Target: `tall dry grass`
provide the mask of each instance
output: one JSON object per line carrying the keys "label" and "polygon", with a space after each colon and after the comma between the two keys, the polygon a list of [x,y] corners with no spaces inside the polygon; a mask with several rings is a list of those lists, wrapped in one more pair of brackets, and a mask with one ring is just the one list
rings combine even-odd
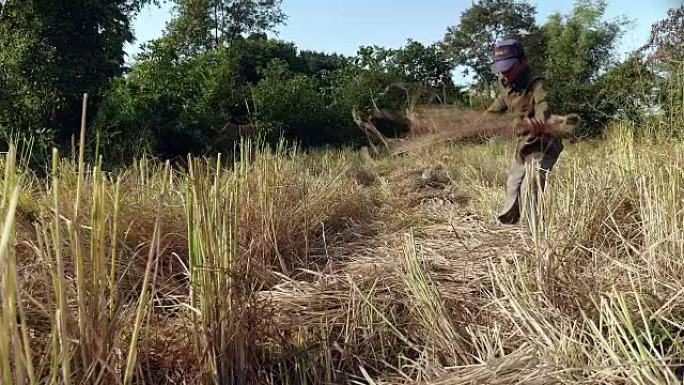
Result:
{"label": "tall dry grass", "polygon": [[238,158],[229,161],[189,159],[187,172],[142,158],[130,169],[114,173],[104,172],[100,165],[53,156],[50,179],[40,179],[18,165],[14,149],[3,157],[2,250],[2,347],[3,383],[178,383],[260,383],[298,365],[301,378],[318,375],[318,366],[301,359],[300,344],[313,337],[318,347],[321,334],[333,326],[320,326],[309,332],[288,324],[274,325],[270,322],[277,314],[264,293],[285,281],[312,280],[311,271],[319,271],[332,260],[327,250],[349,240],[372,219],[379,200],[359,185],[350,170],[355,158],[349,151],[314,158],[284,144],[272,149],[257,143],[243,143]]}
{"label": "tall dry grass", "polygon": [[[534,216],[523,223],[527,233],[519,241],[526,245],[527,252],[492,256],[488,263],[492,287],[487,296],[496,308],[500,321],[480,326],[471,334],[473,345],[489,344],[475,359],[481,363],[451,370],[433,383],[511,383],[523,379],[535,383],[611,383],[660,384],[681,383],[684,373],[682,357],[682,269],[682,235],[684,191],[681,184],[684,173],[681,142],[663,136],[658,139],[637,137],[629,125],[616,125],[604,141],[568,146],[551,178]],[[493,209],[487,202],[502,201],[502,188],[486,188],[497,175],[485,178],[481,175],[463,173],[472,185],[482,185],[483,203],[480,207],[482,214],[490,215]],[[493,157],[499,156],[499,146],[481,147]],[[470,148],[459,148],[454,163],[468,155]]]}
{"label": "tall dry grass", "polygon": [[143,158],[126,170],[108,172],[82,159],[62,159],[55,151],[48,179],[29,172],[14,149],[1,157],[0,254],[0,378],[3,384],[494,384],[527,383],[673,384],[683,382],[684,274],[684,147],[668,133],[643,137],[627,124],[618,124],[603,139],[568,144],[530,216],[519,226],[501,227],[491,222],[503,198],[507,170],[514,143],[497,138],[478,144],[450,143],[390,158],[375,159],[346,150],[305,153],[284,143],[271,148],[258,142],[242,142],[234,156],[211,159],[189,158],[184,168]]}

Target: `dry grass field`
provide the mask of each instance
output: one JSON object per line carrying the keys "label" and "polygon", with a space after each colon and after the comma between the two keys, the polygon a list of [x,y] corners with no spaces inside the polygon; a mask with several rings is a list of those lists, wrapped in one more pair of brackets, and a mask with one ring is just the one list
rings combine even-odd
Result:
{"label": "dry grass field", "polygon": [[433,142],[396,156],[370,157],[367,153],[342,150],[303,152],[284,144],[276,149],[245,141],[235,158],[191,159],[181,168],[142,158],[128,169],[112,172],[56,154],[48,178],[32,174],[13,150],[1,157],[0,298],[0,383],[11,384],[682,384],[684,315],[684,145],[666,137],[636,138],[629,126],[614,125],[604,139],[569,143],[551,175],[535,220],[501,227],[492,219],[503,200],[504,186],[514,144],[511,138],[489,137],[476,143],[454,140]]}

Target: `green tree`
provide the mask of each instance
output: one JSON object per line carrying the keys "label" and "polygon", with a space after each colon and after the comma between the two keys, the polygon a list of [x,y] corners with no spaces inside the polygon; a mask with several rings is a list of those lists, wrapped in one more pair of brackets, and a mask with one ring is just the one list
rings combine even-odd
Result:
{"label": "green tree", "polygon": [[254,97],[257,113],[257,120],[261,129],[268,133],[271,141],[281,137],[296,141],[308,146],[317,145],[350,143],[361,138],[360,132],[351,119],[351,109],[343,104],[333,102],[331,95],[324,91],[323,80],[290,71],[284,62],[276,60],[272,62],[264,72],[264,77],[254,88]]}
{"label": "green tree", "polygon": [[667,10],[667,17],[655,23],[652,27],[650,40],[639,51],[643,53],[648,53],[647,60],[659,76],[657,89],[661,89],[660,102],[663,112],[661,119],[668,122],[670,126],[680,131],[684,120],[684,5]]}
{"label": "green tree", "polygon": [[458,93],[452,78],[454,67],[453,61],[449,58],[441,44],[433,44],[426,46],[418,42],[409,40],[406,46],[394,52],[394,64],[399,67],[399,72],[406,82],[420,85],[424,93],[428,95],[427,99],[420,101],[428,103],[435,99],[441,100],[444,104],[450,102]]}
{"label": "green tree", "polygon": [[491,68],[493,48],[496,42],[508,38],[515,38],[520,40],[524,43],[532,66],[541,71],[543,60],[544,39],[540,29],[535,23],[536,8],[529,3],[509,0],[479,0],[461,14],[458,24],[448,28],[444,40],[445,47],[456,65],[466,66],[466,73],[471,69],[480,82],[487,84],[494,82],[496,77]]}
{"label": "green tree", "polygon": [[33,137],[40,139],[37,144],[45,150],[51,145],[52,134],[46,130],[53,119],[53,112],[60,105],[56,88],[52,83],[50,73],[55,54],[42,38],[39,30],[35,28],[31,13],[19,8],[17,3],[5,2],[0,10],[0,132],[3,147],[10,140]]}
{"label": "green tree", "polygon": [[564,19],[560,14],[551,15],[544,28],[548,44],[545,76],[548,95],[552,107],[556,113],[580,113],[583,117],[589,134],[598,132],[606,121],[613,117],[615,109],[602,109],[601,106],[615,106],[598,98],[605,94],[601,90],[600,76],[604,73],[613,60],[613,49],[625,23],[622,19],[607,21],[602,20],[607,3],[603,0],[577,0],[570,15]]}
{"label": "green tree", "polygon": [[414,103],[449,102],[460,97],[460,90],[455,87],[452,80],[452,63],[445,53],[441,44],[424,45],[418,42],[409,40],[405,46],[398,49],[388,49],[377,46],[363,46],[359,48],[357,55],[349,60],[353,64],[329,73],[324,77],[323,94],[329,97],[332,105],[347,122],[352,124],[351,115],[352,111],[356,112],[362,120],[370,121],[385,135],[394,137],[402,134],[409,128],[407,118],[402,114]]}
{"label": "green tree", "polygon": [[231,146],[238,134],[234,126],[247,121],[248,82],[242,77],[241,56],[230,55],[225,48],[200,53],[188,58],[183,57],[169,39],[161,38],[146,45],[127,77],[116,79],[107,93],[104,104],[97,117],[96,126],[102,133],[103,150],[109,159],[116,162],[125,162],[143,152],[169,158],[184,156],[189,153],[200,154],[216,152]]}
{"label": "green tree", "polygon": [[241,36],[234,39],[232,46],[226,48],[236,56],[236,60],[240,63],[240,70],[241,78],[250,84],[254,84],[260,80],[262,76],[260,72],[266,68],[270,62],[276,59],[284,61],[289,68],[305,72],[305,66],[298,55],[296,46],[292,43],[274,39],[268,39],[265,34],[251,34],[246,39]]}
{"label": "green tree", "polygon": [[187,53],[191,55],[196,52],[217,49],[218,47],[230,45],[237,36],[258,33],[268,31],[285,20],[285,15],[281,9],[281,0],[266,0],[254,1],[232,0],[175,0],[175,10],[177,17],[169,23],[168,31],[172,40],[184,48]]}
{"label": "green tree", "polygon": [[[299,53],[293,43],[267,38],[262,34],[254,34],[247,37],[237,36],[230,47],[221,47],[187,56],[168,35],[147,44],[127,77],[117,79],[108,93],[97,121],[109,158],[122,162],[143,151],[167,158],[184,156],[188,153],[207,154],[230,151],[240,134],[240,127],[245,128],[257,119],[262,127],[273,127],[273,132],[282,133],[291,138],[297,138],[315,124],[306,122],[326,122],[331,127],[335,126],[327,110],[331,96],[325,90],[332,87],[329,74],[347,66],[347,62],[338,56],[306,51]],[[306,139],[306,143],[340,142],[326,126],[317,126]],[[287,76],[276,75],[275,68],[283,68]],[[280,91],[283,95],[282,99],[276,97]],[[298,99],[302,104],[293,107]]]}
{"label": "green tree", "polygon": [[652,59],[661,60],[671,62],[684,62],[684,5],[680,5],[682,6],[669,9],[666,18],[653,24],[649,41],[639,51],[652,50]]}
{"label": "green tree", "polygon": [[657,74],[640,54],[634,52],[626,61],[609,66],[595,84],[596,94],[593,98],[595,110],[603,112],[612,118],[631,121],[641,126],[646,122],[649,111],[658,103],[658,92],[656,86],[659,78]]}
{"label": "green tree", "polygon": [[304,73],[314,76],[318,76],[345,68],[351,65],[351,59],[338,54],[330,54],[308,50],[304,50],[299,52],[300,66],[301,64],[300,70]]}
{"label": "green tree", "polygon": [[4,86],[0,91],[0,125],[6,129],[11,128],[23,133],[54,129],[57,141],[66,144],[79,127],[82,94],[89,93],[91,111],[97,109],[100,99],[110,80],[124,73],[124,44],[134,40],[130,25],[132,18],[148,0],[84,0],[62,1],[40,0],[8,0],[3,2],[0,12],[0,64]]}
{"label": "green tree", "polygon": [[386,87],[393,83],[401,86],[413,96],[428,95],[427,99],[420,101],[427,102],[433,99],[447,99],[445,95],[453,96],[457,91],[452,79],[453,64],[441,44],[432,44],[427,46],[415,41],[408,40],[406,45],[398,49],[387,49],[376,46],[365,46],[360,48],[355,62],[358,67],[368,71],[366,75],[373,74]]}
{"label": "green tree", "polygon": [[439,44],[434,44],[427,46],[415,41],[409,40],[406,46],[398,50],[394,51],[394,63],[398,66],[401,73],[406,80],[419,83],[423,83],[435,87],[440,87],[444,84],[451,83],[451,73],[453,69],[453,65]]}

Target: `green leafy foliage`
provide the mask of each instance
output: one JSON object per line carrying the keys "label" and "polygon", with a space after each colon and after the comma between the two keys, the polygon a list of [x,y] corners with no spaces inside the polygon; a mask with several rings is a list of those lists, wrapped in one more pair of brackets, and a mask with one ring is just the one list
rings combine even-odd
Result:
{"label": "green leafy foliage", "polygon": [[[255,34],[246,38],[236,37],[230,46],[199,52],[190,56],[168,36],[156,41],[145,48],[128,77],[115,81],[98,118],[104,150],[110,159],[126,160],[126,155],[145,151],[167,158],[184,156],[188,153],[203,154],[231,151],[237,138],[244,133],[258,131],[274,142],[282,137],[310,146],[354,144],[363,138],[352,118],[352,110],[368,117],[378,110],[403,111],[410,105],[412,95],[419,95],[429,102],[453,96],[457,91],[451,80],[451,63],[440,48],[410,41],[404,49],[392,50],[376,47],[361,47],[358,57],[352,58],[309,51],[298,52],[294,44],[268,38],[262,34]],[[388,135],[398,135],[408,127],[390,123],[378,127]]]}
{"label": "green leafy foliage", "polygon": [[427,46],[409,39],[406,46],[396,49],[387,49],[376,46],[366,46],[360,47],[358,55],[355,60],[356,67],[354,76],[359,80],[359,85],[368,89],[369,98],[360,95],[361,100],[368,100],[360,106],[367,108],[373,107],[372,94],[383,98],[379,102],[386,104],[380,107],[397,110],[408,107],[408,105],[418,103],[451,103],[460,97],[460,91],[453,83],[452,74],[454,65],[441,44],[434,44]]}
{"label": "green leafy foliage", "polygon": [[180,60],[175,48],[163,39],[149,45],[128,77],[115,80],[98,117],[97,126],[102,133],[103,144],[110,158],[123,160],[135,153],[148,152],[165,157],[183,156],[189,152],[203,153],[236,136],[231,134],[227,123],[234,119],[245,120],[247,112],[244,103],[247,92],[246,86],[240,77],[239,57],[232,56],[224,49],[198,54],[187,60]]}
{"label": "green leafy foliage", "polygon": [[608,67],[605,73],[600,76],[595,86],[597,93],[594,98],[596,110],[610,114],[607,118],[628,120],[642,126],[652,113],[652,108],[658,103],[658,95],[657,88],[658,76],[648,65],[641,56],[635,54],[623,62]]}
{"label": "green leafy foliage", "polygon": [[613,116],[616,111],[617,103],[605,103],[606,92],[610,90],[600,88],[609,83],[609,79],[601,83],[600,79],[613,59],[612,52],[625,23],[620,20],[602,21],[606,6],[605,0],[577,0],[571,14],[565,19],[559,14],[553,14],[543,28],[547,37],[546,82],[546,86],[553,110],[559,113],[580,113],[585,121],[585,131],[590,134],[599,132],[607,120]]}
{"label": "green leafy foliage", "polygon": [[3,6],[0,22],[0,141],[5,148],[10,140],[21,140],[35,136],[45,139],[45,148],[51,143],[53,134],[46,131],[50,121],[50,112],[58,108],[59,96],[55,87],[48,83],[50,67],[54,54],[42,39],[39,32],[33,28],[29,14],[20,12],[11,2]]}
{"label": "green leafy foliage", "polygon": [[168,26],[168,36],[185,52],[190,55],[198,52],[215,49],[232,45],[233,41],[241,36],[268,31],[285,20],[285,16],[281,9],[281,0],[244,1],[240,0],[175,0],[175,9],[177,16]]}
{"label": "green leafy foliage", "polygon": [[661,91],[660,105],[663,113],[661,118],[666,121],[673,127],[678,127],[677,131],[681,131],[684,120],[684,5],[677,6],[668,10],[667,17],[652,26],[651,36],[647,44],[638,51],[647,53],[647,60],[659,76],[658,87]]}
{"label": "green leafy foliage", "polygon": [[360,132],[351,119],[349,106],[344,103],[334,104],[330,94],[323,92],[323,81],[301,74],[294,74],[282,61],[273,61],[264,72],[264,78],[254,88],[254,100],[257,111],[257,121],[259,126],[265,130],[269,139],[275,140],[281,137],[300,142],[305,145],[316,145],[349,143],[360,139]]}
{"label": "green leafy foliage", "polygon": [[327,107],[332,103],[330,97],[324,94],[324,77],[346,65],[347,61],[338,56],[309,52],[298,53],[293,44],[267,38],[260,33],[246,38],[237,37],[230,47],[224,47],[187,56],[167,37],[158,40],[145,47],[128,77],[115,80],[98,117],[97,126],[101,132],[104,150],[109,153],[108,158],[122,161],[141,152],[148,152],[166,158],[183,157],[189,153],[202,154],[231,151],[242,130],[253,131],[255,123],[273,139],[280,134],[311,144],[339,142],[348,136],[350,117],[342,117],[339,111]]}
{"label": "green leafy foliage", "polygon": [[80,125],[82,94],[89,93],[92,108],[97,110],[100,102],[100,96],[108,86],[110,80],[124,73],[124,44],[133,40],[130,24],[131,19],[148,0],[78,0],[65,2],[44,0],[6,0],[0,12],[0,125],[6,141],[8,137],[37,137],[42,145],[37,150],[47,157],[47,148],[52,142],[67,146]]}
{"label": "green leafy foliage", "polygon": [[668,122],[683,120],[682,96],[681,29],[683,8],[672,8],[664,20],[654,25],[650,42],[624,62],[617,61],[612,50],[626,23],[620,19],[605,21],[605,0],[577,0],[569,16],[552,15],[542,27],[535,24],[535,7],[528,2],[512,0],[479,0],[463,13],[458,24],[449,28],[443,42],[428,45],[410,40],[398,49],[362,45],[355,57],[299,50],[294,43],[268,38],[266,33],[286,20],[279,0],[248,2],[232,0],[174,0],[175,16],[163,37],[144,46],[131,69],[125,68],[123,46],[133,41],[130,23],[142,6],[157,0],[80,0],[65,2],[41,0],[0,0],[0,144],[25,139],[34,145],[34,154],[44,162],[53,144],[68,150],[80,124],[82,94],[89,93],[89,123],[95,122],[101,151],[109,162],[125,162],[144,152],[168,158],[232,151],[239,136],[258,131],[274,142],[282,136],[309,146],[355,144],[363,139],[351,116],[354,111],[388,136],[402,135],[408,127],[403,113],[419,104],[462,104],[467,97],[451,80],[455,66],[465,66],[477,76],[475,86],[485,100],[496,76],[491,71],[493,43],[513,37],[523,41],[533,72],[545,75],[551,107],[555,113],[580,112],[586,124],[583,133],[598,134],[610,119],[627,119],[641,124],[651,115]]}
{"label": "green leafy foliage", "polygon": [[455,63],[473,71],[479,81],[486,83],[492,83],[497,79],[491,68],[492,62],[492,52],[496,42],[508,38],[515,38],[524,42],[532,65],[536,68],[542,66],[544,54],[544,37],[535,22],[535,7],[529,3],[509,0],[479,0],[461,14],[458,24],[448,28],[445,36],[444,43]]}
{"label": "green leafy foliage", "polygon": [[653,49],[652,59],[668,62],[680,62],[684,61],[684,3],[678,7],[674,7],[668,10],[667,17],[662,20],[657,22],[652,26],[650,39],[640,50]]}

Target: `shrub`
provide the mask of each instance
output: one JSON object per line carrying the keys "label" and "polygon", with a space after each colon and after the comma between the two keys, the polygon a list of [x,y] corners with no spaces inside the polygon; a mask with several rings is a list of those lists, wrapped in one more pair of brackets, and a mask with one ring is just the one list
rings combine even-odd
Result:
{"label": "shrub", "polygon": [[273,61],[265,72],[264,78],[253,89],[258,124],[269,139],[274,140],[280,136],[298,141],[305,145],[339,144],[352,142],[360,139],[359,132],[351,119],[351,109],[346,109],[344,104],[334,104],[323,88],[323,82],[314,78],[299,74],[293,74],[282,61]]}

